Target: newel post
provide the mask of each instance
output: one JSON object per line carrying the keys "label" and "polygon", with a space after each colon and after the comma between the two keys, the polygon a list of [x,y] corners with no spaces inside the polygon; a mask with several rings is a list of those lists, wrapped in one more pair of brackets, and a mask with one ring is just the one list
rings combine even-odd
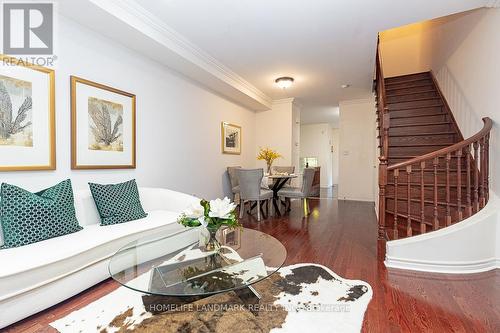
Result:
{"label": "newel post", "polygon": [[386,240],[385,222],[386,216],[386,195],[385,190],[386,192],[387,178],[387,168],[388,166],[386,157],[380,157],[379,172],[379,210],[378,239],[381,240]]}

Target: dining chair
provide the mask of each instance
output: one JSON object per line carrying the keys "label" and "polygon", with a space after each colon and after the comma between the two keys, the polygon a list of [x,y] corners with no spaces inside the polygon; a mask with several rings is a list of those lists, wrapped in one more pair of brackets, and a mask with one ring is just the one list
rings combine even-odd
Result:
{"label": "dining chair", "polygon": [[[283,173],[292,174],[293,174],[295,170],[295,166],[272,166],[271,169],[271,174]],[[285,183],[284,187],[291,187],[291,183],[292,179],[290,179]]]}
{"label": "dining chair", "polygon": [[236,171],[242,167],[240,166],[233,166],[231,167],[227,167],[227,172],[229,176],[230,185],[231,187],[231,191],[233,195],[233,201],[238,202],[239,202],[239,198],[236,197],[238,196],[240,191],[239,186],[238,176]]}
{"label": "dining chair", "polygon": [[285,200],[288,204],[287,210],[289,210],[291,204],[289,199],[295,198],[296,199],[301,199],[301,207],[304,213],[304,216],[307,217],[310,213],[308,197],[309,197],[313,189],[313,183],[315,172],[315,168],[305,168],[303,174],[302,184],[301,188],[295,188],[291,187],[282,189],[277,193],[280,198],[285,198]]}
{"label": "dining chair", "polygon": [[[245,203],[249,203],[256,202],[257,210],[257,220],[261,221],[261,201],[266,201],[266,209],[269,214],[269,200],[273,198],[273,192],[270,190],[261,189],[261,184],[264,174],[263,169],[243,169],[241,168],[236,170],[237,176],[238,176],[240,200],[240,218],[242,218],[244,213]],[[272,204],[271,206],[271,215],[272,213]]]}

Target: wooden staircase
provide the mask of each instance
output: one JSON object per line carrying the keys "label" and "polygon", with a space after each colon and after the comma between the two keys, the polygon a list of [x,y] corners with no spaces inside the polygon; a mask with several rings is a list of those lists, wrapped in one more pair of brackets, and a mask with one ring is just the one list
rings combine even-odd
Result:
{"label": "wooden staircase", "polygon": [[432,73],[427,72],[384,78],[380,56],[377,51],[377,76],[375,84],[377,95],[377,106],[380,156],[379,177],[379,238],[391,240],[408,237],[440,229],[462,220],[478,212],[488,202],[488,174],[489,134],[492,124],[489,118],[484,118],[484,129],[465,141]]}

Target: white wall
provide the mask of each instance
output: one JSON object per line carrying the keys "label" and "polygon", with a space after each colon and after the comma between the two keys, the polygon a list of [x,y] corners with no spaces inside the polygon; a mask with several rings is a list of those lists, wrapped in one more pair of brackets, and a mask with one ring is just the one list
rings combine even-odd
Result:
{"label": "white wall", "polygon": [[300,132],[301,144],[300,157],[316,157],[321,168],[321,177],[320,187],[331,187],[333,184],[333,155],[330,149],[332,136],[332,130],[330,124],[313,124],[301,125]]}
{"label": "white wall", "polygon": [[432,42],[433,25],[433,21],[425,21],[385,31],[380,33],[380,51],[381,49],[383,68],[385,77],[389,77],[427,71],[431,69],[432,55],[432,49],[430,46]]}
{"label": "white wall", "polygon": [[[224,172],[227,165],[255,166],[255,113],[230,102],[202,88],[158,64],[61,16],[58,31],[58,56],[56,74],[57,170],[52,172],[8,172],[0,174],[0,182],[9,182],[34,190],[46,187],[67,178],[71,178],[75,188],[87,187],[87,182],[116,182],[136,178],[140,185],[165,187],[210,198],[221,196],[223,192]],[[75,75],[127,91],[137,95],[137,170],[70,171],[70,75]],[[231,122],[242,126],[242,155],[221,155],[220,121]]]}
{"label": "white wall", "polygon": [[333,147],[333,158],[332,169],[333,167],[332,174],[332,181],[334,185],[339,183],[339,170],[340,148],[340,132],[338,128],[332,128],[331,131],[331,144]]}
{"label": "white wall", "polygon": [[292,105],[292,159],[292,163],[295,167],[295,170],[299,170],[300,164],[300,148],[301,136],[300,138],[301,130],[301,105],[295,102]]}
{"label": "white wall", "polygon": [[294,164],[292,156],[293,154],[293,140],[292,136],[293,130],[293,98],[274,101],[272,109],[268,111],[260,112],[256,113],[256,122],[254,154],[254,159],[257,166],[266,169],[266,165],[265,161],[256,161],[256,157],[260,148],[270,148],[276,151],[284,157],[275,161],[273,165],[289,166]]}
{"label": "white wall", "polygon": [[374,99],[358,100],[344,101],[340,102],[340,132],[339,137],[340,147],[339,170],[339,199],[370,201],[374,201],[374,178],[375,154],[375,136],[376,122],[375,118],[376,112]]}

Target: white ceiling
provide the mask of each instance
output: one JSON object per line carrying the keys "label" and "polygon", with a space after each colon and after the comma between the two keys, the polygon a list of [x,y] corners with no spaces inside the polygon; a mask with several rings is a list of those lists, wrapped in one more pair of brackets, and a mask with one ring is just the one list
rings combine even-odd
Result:
{"label": "white ceiling", "polygon": [[[135,0],[143,7],[165,22],[171,27],[247,80],[273,99],[297,97],[303,105],[302,121],[306,123],[319,122],[333,122],[335,118],[334,108],[340,100],[370,97],[377,35],[379,31],[413,22],[445,15],[483,5],[486,1],[442,0],[437,1],[419,0],[364,0],[219,0],[215,1],[197,0]],[[293,87],[284,92],[273,83],[278,76],[292,76],[296,80]],[[343,90],[340,86],[345,83],[350,84],[350,88]]]}
{"label": "white ceiling", "polygon": [[[390,28],[447,15],[484,6],[489,0],[333,0],[128,0],[88,0],[117,17],[108,3],[125,4],[129,7],[142,7],[140,12],[162,23],[162,27],[172,30],[241,78],[265,98],[278,99],[296,97],[303,106],[302,119],[303,123],[334,122],[339,117],[335,109],[341,100],[367,98],[371,93],[377,33]],[[296,84],[284,92],[275,86],[274,79],[280,76],[293,76]],[[73,4],[67,12],[81,22],[86,20]],[[133,42],[134,36],[130,33],[122,43]],[[89,23],[95,30],[98,25],[94,18]],[[105,34],[111,34],[102,23],[101,31]],[[341,84],[351,84],[349,89],[341,89]],[[138,49],[143,43],[137,42],[132,48]],[[113,37],[121,38],[117,32]],[[151,52],[141,50],[150,56]]]}

